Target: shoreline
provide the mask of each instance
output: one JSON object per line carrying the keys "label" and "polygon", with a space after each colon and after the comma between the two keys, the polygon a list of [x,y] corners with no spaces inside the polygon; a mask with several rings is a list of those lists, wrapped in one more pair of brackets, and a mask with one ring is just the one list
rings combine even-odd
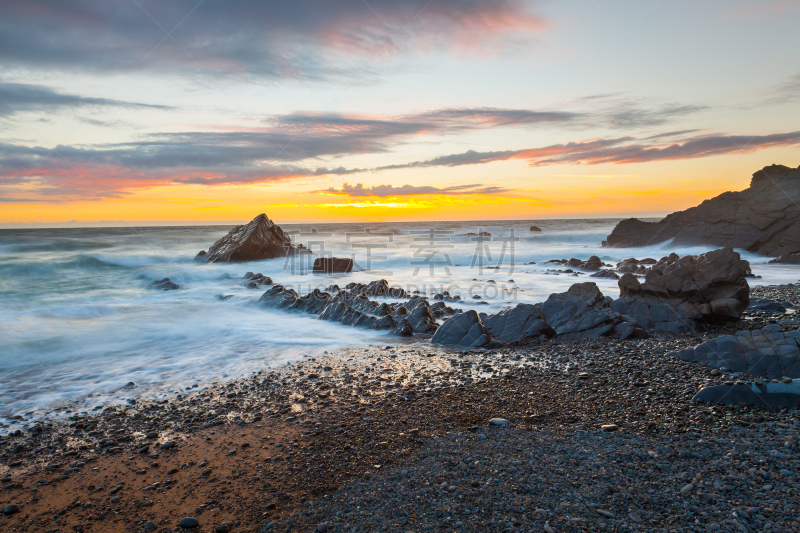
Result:
{"label": "shoreline", "polygon": [[[747,462],[743,476],[773,480],[786,502],[797,498],[799,457],[796,437],[800,422],[799,412],[694,403],[690,400],[701,387],[747,379],[664,355],[732,331],[762,327],[773,320],[796,329],[796,313],[777,319],[763,315],[697,335],[658,334],[649,340],[582,339],[520,342],[492,350],[455,350],[413,342],[349,349],[159,400],[140,400],[134,405],[110,406],[86,415],[46,420],[23,434],[6,438],[0,446],[1,506],[17,505],[20,512],[0,518],[9,531],[143,531],[148,521],[159,531],[174,531],[183,516],[198,518],[201,531],[213,531],[227,521],[238,522],[230,531],[310,531],[324,522],[328,531],[426,531],[427,527],[473,531],[521,526],[540,531],[545,525],[559,531],[590,529],[671,531],[688,509],[678,505],[674,514],[658,517],[662,492],[599,489],[594,502],[579,503],[584,483],[595,487],[599,465],[586,463],[587,475],[574,477],[588,456],[637,453],[640,460],[622,464],[631,471],[614,474],[630,483],[645,474],[660,483],[685,481],[669,499],[715,502],[715,494],[725,494],[719,517],[703,518],[699,511],[687,511],[706,525],[730,520],[731,509],[748,508],[727,500],[772,500],[762,487],[703,478],[705,459],[694,448],[719,448],[721,436],[742,446],[730,448],[765,458]],[[504,468],[518,469],[537,464],[525,477],[545,469],[551,474],[522,489],[525,476],[510,484],[495,484]],[[768,505],[780,531],[797,531],[796,512]],[[354,508],[342,494],[354,492],[372,500],[373,513]],[[579,454],[556,467],[541,458],[542,448],[556,455],[569,450]],[[638,501],[631,512],[612,496],[621,494]],[[374,500],[375,487],[395,487],[385,499]],[[508,457],[499,470],[484,465],[494,457]],[[665,455],[670,456],[667,471],[652,467]],[[549,483],[562,484],[566,493],[548,493]],[[475,469],[465,455],[482,455]],[[492,418],[506,419],[508,425],[488,425]],[[740,498],[729,498],[731,487],[743,491]],[[603,425],[615,425],[616,431],[602,431]],[[395,512],[411,504],[403,517]],[[782,432],[780,444],[771,437]]]}

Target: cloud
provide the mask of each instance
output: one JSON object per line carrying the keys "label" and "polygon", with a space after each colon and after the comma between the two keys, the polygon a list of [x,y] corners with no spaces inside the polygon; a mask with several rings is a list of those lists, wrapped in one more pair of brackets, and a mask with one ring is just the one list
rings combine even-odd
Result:
{"label": "cloud", "polygon": [[384,51],[386,56],[436,49],[459,53],[493,53],[533,41],[528,35],[547,26],[542,18],[531,11],[530,3],[519,0],[498,0],[490,3],[479,0],[406,0],[400,3],[392,0],[341,0],[333,3],[316,0],[232,0],[228,2],[189,0],[160,1],[156,0],[105,0],[5,0],[0,25],[0,61],[6,65],[114,71],[128,71],[137,68],[173,73],[177,69],[197,70],[198,66],[207,71],[286,78],[317,78],[360,65]]}
{"label": "cloud", "polygon": [[89,97],[60,93],[48,87],[38,85],[4,82],[0,81],[0,116],[13,114],[17,112],[30,111],[39,111],[52,110],[58,108],[73,108],[89,106],[114,106],[119,107],[168,109],[164,106],[143,104],[110,99]]}
{"label": "cloud", "polygon": [[720,135],[698,136],[667,144],[646,144],[629,137],[590,140],[522,150],[485,152],[470,150],[464,153],[441,156],[433,159],[403,164],[380,167],[374,170],[384,170],[419,167],[456,166],[478,164],[515,159],[527,160],[533,166],[545,166],[559,164],[582,164],[589,165],[609,163],[622,164],[641,163],[654,161],[687,159],[734,153],[747,153],[767,148],[781,146],[792,146],[800,144],[800,131],[794,132],[752,136],[738,135]]}
{"label": "cloud", "polygon": [[353,186],[345,182],[340,190],[333,187],[322,190],[310,191],[314,193],[318,193],[354,197],[386,197],[420,195],[488,195],[509,192],[506,188],[491,186],[482,186],[478,184],[460,185],[445,187],[404,185],[397,187],[390,185],[379,185],[365,188],[361,182]]}

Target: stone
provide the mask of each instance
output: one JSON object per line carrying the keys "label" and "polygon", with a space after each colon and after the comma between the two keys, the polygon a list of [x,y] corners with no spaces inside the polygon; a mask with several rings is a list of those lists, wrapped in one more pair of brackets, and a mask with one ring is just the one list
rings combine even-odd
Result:
{"label": "stone", "polygon": [[221,524],[215,527],[215,532],[218,533],[228,533],[232,530],[234,526],[234,522],[230,521],[226,521]]}
{"label": "stone", "polygon": [[800,251],[794,251],[796,252],[786,253],[768,262],[771,263],[800,265]]}
{"label": "stone", "polygon": [[547,338],[555,337],[556,333],[551,326],[544,321],[544,316],[540,306],[531,304],[520,303],[515,307],[490,316],[481,314],[481,320],[493,339],[505,343],[518,341],[527,338],[538,338],[543,335]]}
{"label": "stone", "polygon": [[326,274],[341,273],[350,273],[353,269],[353,259],[349,258],[321,257],[314,260],[313,269],[312,268],[313,273],[322,273]]}
{"label": "stone", "polygon": [[3,508],[3,514],[7,516],[13,515],[19,512],[20,511],[19,507],[15,504],[10,504]]}
{"label": "stone", "polygon": [[783,303],[768,299],[763,298],[751,297],[750,302],[747,308],[747,312],[763,312],[773,314],[784,314],[787,308]]}
{"label": "stone", "polygon": [[671,214],[659,222],[644,222],[634,218],[621,221],[607,238],[605,245],[615,248],[652,245],[672,239],[673,245],[709,245],[738,248],[751,252],[783,257],[788,254],[787,260],[792,260],[795,253],[800,252],[800,224],[796,223],[800,216],[800,170],[780,165],[771,165],[754,173],[749,188],[739,192],[726,192],[695,207]]}
{"label": "stone", "polygon": [[711,404],[743,405],[751,405],[765,407],[796,409],[800,407],[800,381],[787,384],[782,382],[775,383],[771,382],[759,384],[754,383],[748,384],[728,384],[706,387],[702,389],[693,397],[692,401]]}
{"label": "stone", "polygon": [[608,425],[603,425],[601,426],[601,430],[607,432],[614,432],[619,430],[618,426],[614,424],[606,424]]}
{"label": "stone", "polygon": [[305,246],[292,244],[290,237],[264,214],[260,214],[247,224],[234,227],[229,233],[217,241],[213,245],[203,257],[206,262],[240,262],[264,260],[299,254],[311,254]]}
{"label": "stone", "polygon": [[678,257],[676,253],[664,258],[649,268],[643,284],[631,273],[625,273],[619,281],[620,297],[612,303],[612,308],[622,315],[629,317],[646,328],[676,333],[696,331],[701,325],[737,321],[749,304],[749,287],[746,278],[750,273],[749,262],[741,259],[738,253],[728,247],[696,256]]}
{"label": "stone", "polygon": [[149,521],[145,523],[143,527],[143,531],[148,532],[155,531],[156,527],[155,523],[151,521]]}
{"label": "stone", "polygon": [[537,226],[531,226],[529,231],[532,232],[542,232],[542,230]]}
{"label": "stone", "polygon": [[739,372],[770,379],[791,378],[800,378],[800,330],[783,332],[779,324],[771,324],[759,330],[742,330],[733,335],[725,335],[705,342],[693,348],[672,352],[668,355],[674,356],[731,372]]}
{"label": "stone", "polygon": [[479,315],[473,309],[456,315],[447,320],[438,328],[431,341],[435,344],[446,345],[460,345],[470,347],[481,347],[487,345],[491,340],[488,330],[481,322]]}
{"label": "stone", "polygon": [[165,291],[170,290],[176,290],[180,288],[180,286],[174,283],[168,278],[163,279],[152,282],[154,288]]}
{"label": "stone", "polygon": [[179,526],[184,529],[192,529],[196,528],[200,526],[200,522],[196,518],[190,517],[184,517],[179,521]]}
{"label": "stone", "polygon": [[636,334],[638,324],[612,309],[611,304],[612,300],[604,296],[595,283],[585,282],[572,285],[565,293],[551,294],[545,302],[538,304],[541,308],[544,319],[555,331],[560,338],[594,338],[604,336],[614,336],[618,338],[628,338]]}
{"label": "stone", "polygon": [[496,426],[506,426],[508,425],[508,421],[506,419],[498,418],[493,418],[489,420],[489,425]]}

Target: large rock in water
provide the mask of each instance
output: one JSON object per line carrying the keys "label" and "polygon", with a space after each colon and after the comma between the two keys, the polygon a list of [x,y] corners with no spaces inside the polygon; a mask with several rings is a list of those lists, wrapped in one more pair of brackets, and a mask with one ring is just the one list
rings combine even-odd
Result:
{"label": "large rock in water", "polygon": [[353,266],[353,259],[349,258],[323,257],[315,259],[312,269],[313,273],[323,273],[327,274],[340,273],[348,273],[352,272]]}
{"label": "large rock in water", "polygon": [[696,402],[715,404],[739,405],[743,404],[764,407],[796,409],[800,406],[800,381],[796,380],[790,383],[771,383],[755,384],[757,383],[721,385],[703,388],[692,400]]}
{"label": "large rock in water", "polygon": [[800,170],[780,165],[772,165],[754,173],[749,188],[739,192],[726,192],[695,207],[671,214],[659,222],[644,222],[637,219],[624,220],[616,226],[605,242],[608,247],[630,247],[650,245],[672,239],[674,245],[692,245],[703,244],[739,248],[752,252],[775,256],[800,252]]}
{"label": "large rock in water", "polygon": [[303,246],[292,244],[290,237],[264,214],[260,214],[248,224],[237,226],[230,231],[227,235],[215,242],[208,252],[202,252],[198,254],[198,259],[202,259],[208,262],[237,262],[254,261],[284,257],[288,255],[303,253],[310,254],[309,250]]}
{"label": "large rock in water", "polygon": [[741,259],[738,253],[728,247],[696,256],[686,256],[679,258],[674,254],[650,268],[642,284],[633,274],[627,273],[619,280],[620,298],[612,302],[612,308],[618,313],[631,317],[646,328],[672,332],[693,331],[701,324],[738,320],[749,303],[749,286],[745,278],[750,272],[749,262]]}
{"label": "large rock in water", "polygon": [[481,347],[490,343],[491,339],[486,329],[482,323],[476,311],[470,310],[466,312],[456,315],[444,322],[437,330],[432,339],[432,343],[443,345],[458,345],[470,347]]}
{"label": "large rock in water", "polygon": [[759,330],[738,332],[734,335],[726,335],[703,343],[693,348],[669,353],[683,359],[734,372],[740,372],[755,376],[773,379],[780,379],[784,377],[800,378],[800,330],[783,332],[779,324],[771,324]]}

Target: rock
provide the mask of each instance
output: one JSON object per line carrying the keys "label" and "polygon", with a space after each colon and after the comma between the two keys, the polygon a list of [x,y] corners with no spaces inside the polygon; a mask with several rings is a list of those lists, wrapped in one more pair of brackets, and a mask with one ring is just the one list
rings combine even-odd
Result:
{"label": "rock", "polygon": [[164,290],[164,291],[171,290],[175,290],[180,288],[180,286],[174,283],[168,278],[164,278],[164,279],[153,282],[153,286],[157,289]]}
{"label": "rock", "polygon": [[6,506],[3,510],[3,514],[7,516],[13,515],[19,512],[20,511],[19,507],[15,504],[11,504]]}
{"label": "rock", "polygon": [[800,215],[800,170],[780,165],[772,165],[754,173],[750,187],[740,192],[726,192],[695,207],[671,214],[659,222],[645,222],[635,219],[624,220],[616,226],[605,242],[608,247],[626,247],[651,245],[671,239],[674,245],[710,245],[739,248],[752,252],[775,256],[782,256],[800,251],[800,224],[796,223]]}
{"label": "rock", "polygon": [[506,419],[498,418],[493,418],[489,420],[489,425],[496,426],[504,426],[508,425],[508,421]]}
{"label": "rock", "polygon": [[179,521],[179,526],[184,529],[192,529],[196,528],[200,526],[200,522],[196,518],[188,517],[184,517]]}
{"label": "rock", "polygon": [[556,263],[574,268],[579,268],[584,270],[595,271],[599,270],[604,266],[605,266],[601,259],[597,256],[591,256],[585,261],[575,258],[569,259],[551,260],[547,263]]}
{"label": "rock", "polygon": [[243,279],[250,281],[247,285],[248,288],[256,288],[259,286],[273,285],[273,282],[271,278],[260,273],[255,274],[251,272],[247,272],[244,276]]}
{"label": "rock", "polygon": [[643,284],[631,273],[625,273],[619,281],[620,297],[611,304],[614,311],[631,318],[648,329],[672,332],[694,331],[702,324],[717,323],[737,320],[749,304],[749,286],[745,278],[750,272],[749,263],[730,248],[726,248],[695,256],[686,256],[679,258],[675,253],[663,259],[649,269]]}
{"label": "rock", "polygon": [[260,214],[249,223],[235,227],[225,236],[214,243],[205,256],[206,262],[239,262],[265,260],[296,254],[311,254],[305,246],[292,244],[290,237],[264,214]]}
{"label": "rock", "polygon": [[353,259],[349,258],[322,257],[315,259],[313,266],[313,273],[323,273],[327,274],[338,273],[348,273],[352,272],[353,266]]}
{"label": "rock", "polygon": [[733,335],[726,335],[705,342],[695,347],[667,354],[732,372],[739,372],[771,379],[779,379],[783,377],[800,378],[800,330],[782,332],[780,324],[771,324],[761,329],[750,331],[746,330],[740,331]]}
{"label": "rock", "polygon": [[529,231],[532,232],[542,232],[542,231],[539,227],[535,226],[531,226]]}
{"label": "rock", "polygon": [[618,426],[614,424],[606,424],[608,425],[603,425],[601,426],[601,430],[607,432],[613,432],[618,431]]}
{"label": "rock", "polygon": [[615,336],[619,338],[627,338],[635,334],[638,324],[616,312],[610,307],[611,299],[604,297],[597,285],[591,282],[585,282],[572,285],[566,293],[551,294],[545,302],[540,305],[544,319],[555,331],[559,337],[578,338],[609,336]]}
{"label": "rock", "polygon": [[156,527],[155,523],[151,521],[149,521],[145,523],[143,527],[143,531],[148,532],[155,531]]}
{"label": "rock", "polygon": [[790,264],[796,265],[800,264],[800,251],[793,252],[787,253],[781,255],[775,259],[769,261],[769,263]]}
{"label": "rock", "polygon": [[590,277],[610,279],[619,279],[619,275],[611,269],[604,269],[590,275]]}
{"label": "rock", "polygon": [[525,338],[538,338],[543,335],[548,338],[554,338],[556,334],[552,327],[543,320],[544,316],[539,305],[520,303],[515,307],[490,316],[481,316],[481,320],[493,339],[506,343],[518,341]]}
{"label": "rock", "polygon": [[696,402],[715,404],[739,405],[744,404],[765,407],[796,409],[800,406],[800,382],[793,382],[789,384],[781,382],[777,383],[717,385],[704,388],[697,393],[692,400]]}
{"label": "rock", "polygon": [[221,524],[220,525],[215,527],[215,529],[216,533],[228,533],[233,529],[234,525],[235,524],[231,521],[226,521]]}
{"label": "rock", "polygon": [[356,295],[365,294],[369,296],[385,296],[397,298],[411,297],[403,288],[390,288],[388,282],[384,279],[371,281],[369,284],[353,283],[348,284],[345,288],[351,293]]}
{"label": "rock", "polygon": [[784,314],[787,308],[783,303],[776,301],[764,298],[751,297],[750,302],[747,308],[747,311],[752,312],[761,312],[773,314]]}
{"label": "rock", "polygon": [[432,343],[443,345],[459,345],[471,347],[481,347],[487,344],[491,341],[488,331],[481,322],[480,318],[474,310],[469,311],[455,315],[444,322],[437,330],[432,339]]}
{"label": "rock", "polygon": [[317,525],[316,530],[317,533],[326,533],[328,530],[328,525],[325,523],[321,523]]}

